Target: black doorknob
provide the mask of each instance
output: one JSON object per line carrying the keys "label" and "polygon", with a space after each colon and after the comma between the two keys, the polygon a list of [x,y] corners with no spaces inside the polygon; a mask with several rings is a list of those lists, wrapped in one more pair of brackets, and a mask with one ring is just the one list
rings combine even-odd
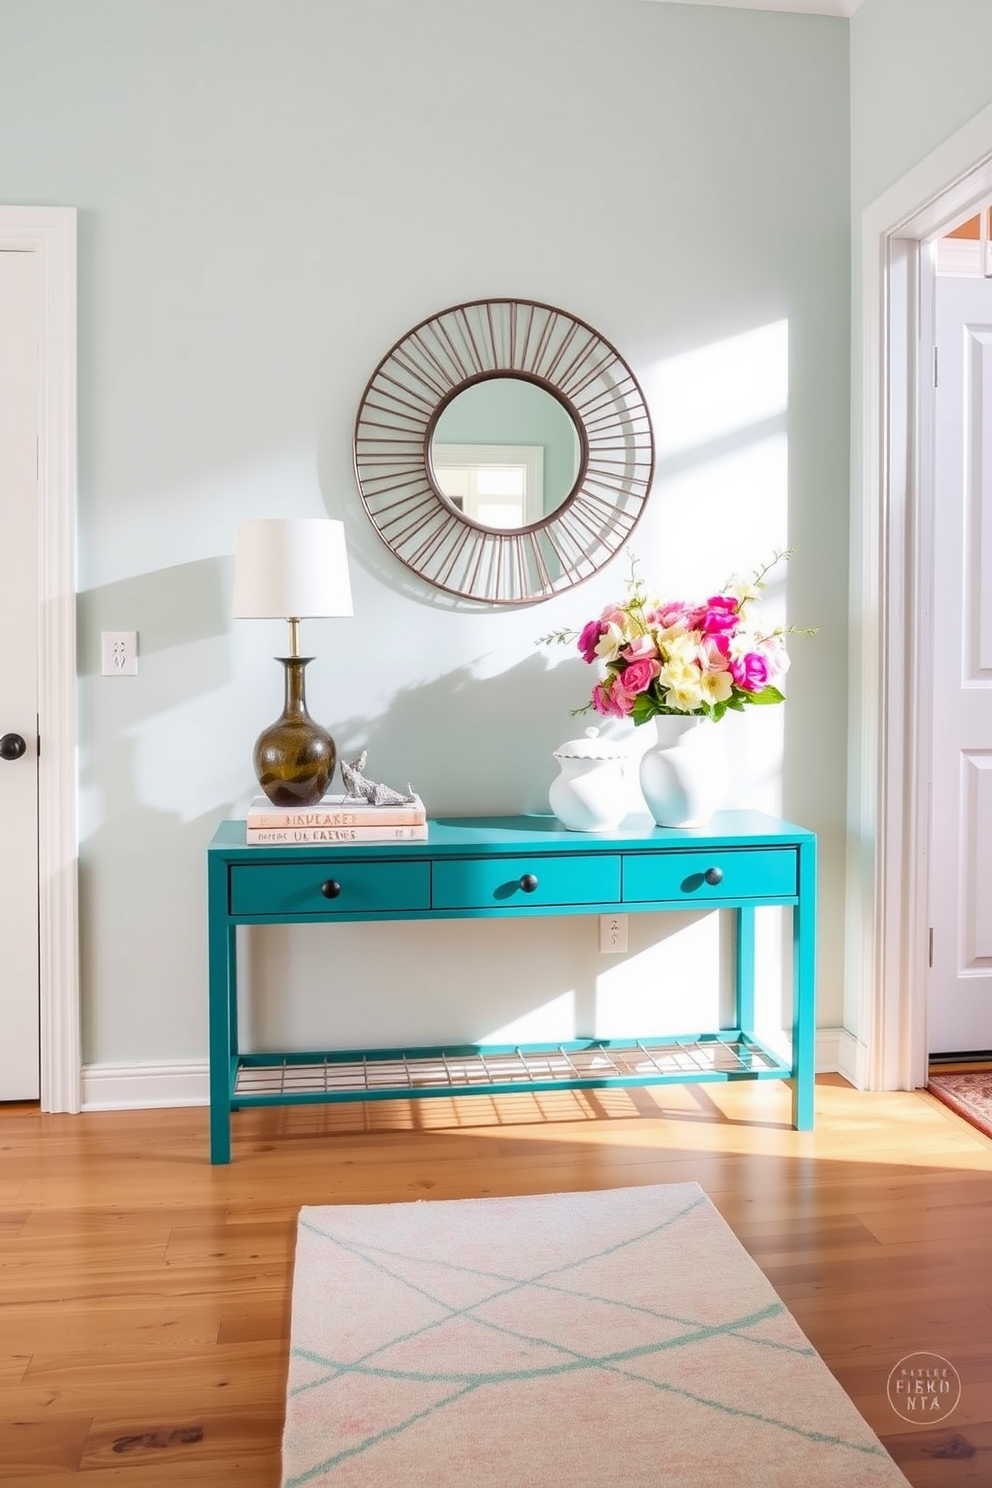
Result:
{"label": "black doorknob", "polygon": [[0,758],[10,761],[18,759],[26,753],[27,745],[23,737],[15,733],[7,733],[0,738]]}
{"label": "black doorknob", "polygon": [[530,872],[521,876],[519,882],[522,890],[529,893],[534,892],[538,886],[538,877]]}
{"label": "black doorknob", "polygon": [[710,867],[703,875],[705,880],[709,885],[714,886],[719,884],[723,881],[724,874],[722,869],[718,867]]}
{"label": "black doorknob", "polygon": [[329,879],[321,884],[320,888],[321,894],[329,899],[338,897],[341,893],[341,885],[337,880]]}

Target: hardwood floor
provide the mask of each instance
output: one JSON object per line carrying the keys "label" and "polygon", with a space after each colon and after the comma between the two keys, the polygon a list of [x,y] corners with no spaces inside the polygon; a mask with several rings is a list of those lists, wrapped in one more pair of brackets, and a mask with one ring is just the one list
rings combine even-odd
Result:
{"label": "hardwood floor", "polygon": [[[204,1108],[53,1116],[26,1106],[0,1106],[0,1480],[6,1487],[110,1483],[146,1488],[274,1488],[278,1481],[295,1219],[301,1203],[393,1202],[698,1180],[767,1275],[827,1363],[917,1488],[992,1483],[992,1142],[925,1093],[864,1094],[828,1076],[817,1082],[817,1130],[799,1135],[788,1127],[787,1091],[777,1083],[448,1099],[240,1112],[234,1117],[234,1161],[217,1169],[207,1162],[207,1114]],[[962,1400],[949,1420],[910,1424],[897,1417],[886,1396],[888,1374],[906,1354],[926,1351],[944,1356],[962,1378]]]}

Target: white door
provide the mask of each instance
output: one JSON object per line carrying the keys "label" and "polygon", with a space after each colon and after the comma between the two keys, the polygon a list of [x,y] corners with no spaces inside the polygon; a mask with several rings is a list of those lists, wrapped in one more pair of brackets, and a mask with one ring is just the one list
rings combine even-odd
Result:
{"label": "white door", "polygon": [[935,432],[933,648],[933,751],[930,892],[932,939],[932,965],[928,1003],[929,1049],[930,1053],[992,1050],[992,282],[979,278],[938,277],[936,283],[937,378]]}
{"label": "white door", "polygon": [[39,254],[0,250],[0,817],[5,835],[0,871],[0,1100],[38,1099],[40,1093],[39,1056],[37,631],[38,585],[37,529],[39,394]]}

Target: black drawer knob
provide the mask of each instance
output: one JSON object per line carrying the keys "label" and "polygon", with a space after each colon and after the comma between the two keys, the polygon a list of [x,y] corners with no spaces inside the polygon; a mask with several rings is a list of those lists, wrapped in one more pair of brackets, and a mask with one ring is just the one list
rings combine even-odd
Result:
{"label": "black drawer knob", "polygon": [[330,879],[321,883],[320,890],[321,894],[328,899],[332,899],[338,897],[341,893],[341,884],[336,880]]}
{"label": "black drawer knob", "polygon": [[722,868],[713,866],[707,869],[703,875],[705,880],[709,885],[714,886],[719,885],[723,880],[724,874]]}
{"label": "black drawer knob", "polygon": [[23,737],[15,733],[7,733],[0,738],[0,758],[9,761],[13,761],[22,757],[26,751],[26,742]]}
{"label": "black drawer knob", "polygon": [[538,888],[538,877],[530,872],[521,876],[519,881],[521,889],[527,893],[532,893]]}

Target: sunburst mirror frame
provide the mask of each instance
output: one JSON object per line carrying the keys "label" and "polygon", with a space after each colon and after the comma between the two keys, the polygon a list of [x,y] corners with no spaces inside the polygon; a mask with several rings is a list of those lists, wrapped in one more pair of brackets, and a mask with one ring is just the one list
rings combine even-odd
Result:
{"label": "sunburst mirror frame", "polygon": [[[370,377],[359,407],[353,444],[356,474],[365,510],[385,544],[405,566],[441,591],[497,606],[543,601],[591,577],[626,543],[644,510],[654,470],[654,443],[650,417],[638,380],[615,348],[584,321],[544,303],[510,298],[479,300],[456,305],[423,320],[391,348]],[[566,408],[576,428],[579,450],[578,471],[570,491],[555,509],[528,525],[508,530],[485,527],[454,507],[436,483],[430,455],[432,433],[442,412],[466,387],[496,377],[516,377],[542,387]]]}

